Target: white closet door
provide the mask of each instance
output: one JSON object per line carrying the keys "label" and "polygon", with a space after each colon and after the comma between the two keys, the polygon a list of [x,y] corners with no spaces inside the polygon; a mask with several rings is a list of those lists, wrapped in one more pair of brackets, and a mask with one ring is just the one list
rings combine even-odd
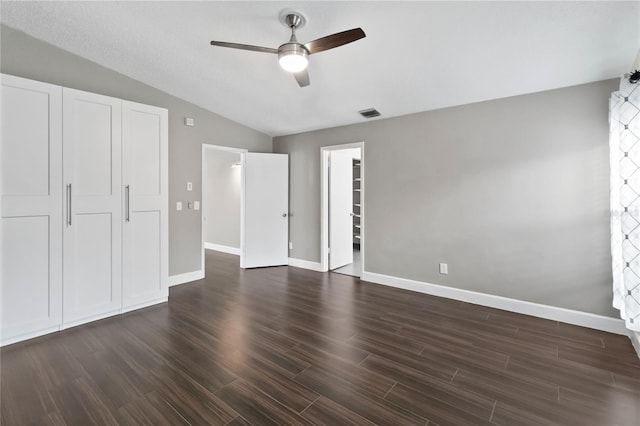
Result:
{"label": "white closet door", "polygon": [[1,326],[2,344],[7,344],[59,329],[62,318],[62,111],[62,87],[6,75],[2,75],[1,107],[1,123],[2,241],[1,255],[2,259],[1,290]]}
{"label": "white closet door", "polygon": [[168,278],[168,158],[168,111],[161,108],[123,101],[123,188],[124,192],[123,257],[123,310],[129,310],[167,300],[168,292],[167,282]]}
{"label": "white closet door", "polygon": [[63,113],[64,145],[63,162],[65,193],[64,217],[66,221],[64,228],[64,297],[63,328],[118,313],[122,306],[121,289],[121,234],[122,214],[121,165],[121,100],[85,92],[63,88]]}

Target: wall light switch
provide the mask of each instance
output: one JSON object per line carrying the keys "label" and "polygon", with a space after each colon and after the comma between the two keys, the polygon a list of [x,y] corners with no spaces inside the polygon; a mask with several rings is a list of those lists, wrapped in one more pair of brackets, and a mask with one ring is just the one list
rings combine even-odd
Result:
{"label": "wall light switch", "polygon": [[440,274],[448,274],[448,264],[446,263],[440,263],[439,266],[439,270]]}
{"label": "wall light switch", "polygon": [[194,210],[200,210],[200,202],[198,201],[194,201]]}
{"label": "wall light switch", "polygon": [[184,122],[185,126],[193,127],[195,124],[194,119],[189,117],[185,117]]}
{"label": "wall light switch", "polygon": [[182,202],[178,201],[176,204],[176,209],[177,211],[181,211],[182,209]]}
{"label": "wall light switch", "polygon": [[187,190],[188,191],[192,191],[193,189],[193,187],[192,182],[187,182],[186,186]]}
{"label": "wall light switch", "polygon": [[187,208],[190,209],[194,208],[193,207],[193,203],[192,202],[188,202],[187,204]]}
{"label": "wall light switch", "polygon": [[289,242],[289,249],[292,250],[293,248],[293,243],[291,242]]}

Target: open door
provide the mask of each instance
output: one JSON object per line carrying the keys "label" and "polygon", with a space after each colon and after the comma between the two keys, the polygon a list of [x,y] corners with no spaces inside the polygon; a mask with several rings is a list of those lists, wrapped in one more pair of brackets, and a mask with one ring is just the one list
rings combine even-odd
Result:
{"label": "open door", "polygon": [[241,267],[246,268],[288,265],[288,154],[246,153],[244,157],[244,214],[243,251],[241,258]]}
{"label": "open door", "polygon": [[329,179],[329,246],[330,250],[329,259],[329,269],[332,270],[353,262],[353,189],[352,185],[353,179],[353,169],[352,156],[340,151],[330,152]]}

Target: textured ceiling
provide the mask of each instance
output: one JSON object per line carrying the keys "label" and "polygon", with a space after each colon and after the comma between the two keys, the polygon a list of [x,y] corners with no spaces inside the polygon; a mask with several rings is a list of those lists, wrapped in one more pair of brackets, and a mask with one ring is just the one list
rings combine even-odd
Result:
{"label": "textured ceiling", "polygon": [[[1,21],[7,25],[248,126],[274,136],[365,121],[356,111],[373,106],[388,117],[585,83],[615,77],[629,70],[640,44],[640,2],[482,2],[174,2],[2,2]],[[279,68],[276,55],[211,47],[210,39],[275,47],[288,39],[288,31],[277,19],[284,8],[301,11],[309,21],[297,34],[302,43],[328,34],[361,26],[368,37],[346,46],[310,57],[311,87],[299,88],[294,79]]]}

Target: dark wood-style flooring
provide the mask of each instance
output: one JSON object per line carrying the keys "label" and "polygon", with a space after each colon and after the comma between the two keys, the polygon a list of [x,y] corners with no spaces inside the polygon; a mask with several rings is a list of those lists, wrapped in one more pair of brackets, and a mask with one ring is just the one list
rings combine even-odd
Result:
{"label": "dark wood-style flooring", "polygon": [[85,325],[1,349],[1,425],[88,425],[92,424],[205,425],[280,425],[289,424],[350,425],[636,425],[640,424],[640,362],[627,337],[363,282],[353,277],[287,267],[241,270],[236,256],[207,251],[205,280],[170,288],[170,303]]}

